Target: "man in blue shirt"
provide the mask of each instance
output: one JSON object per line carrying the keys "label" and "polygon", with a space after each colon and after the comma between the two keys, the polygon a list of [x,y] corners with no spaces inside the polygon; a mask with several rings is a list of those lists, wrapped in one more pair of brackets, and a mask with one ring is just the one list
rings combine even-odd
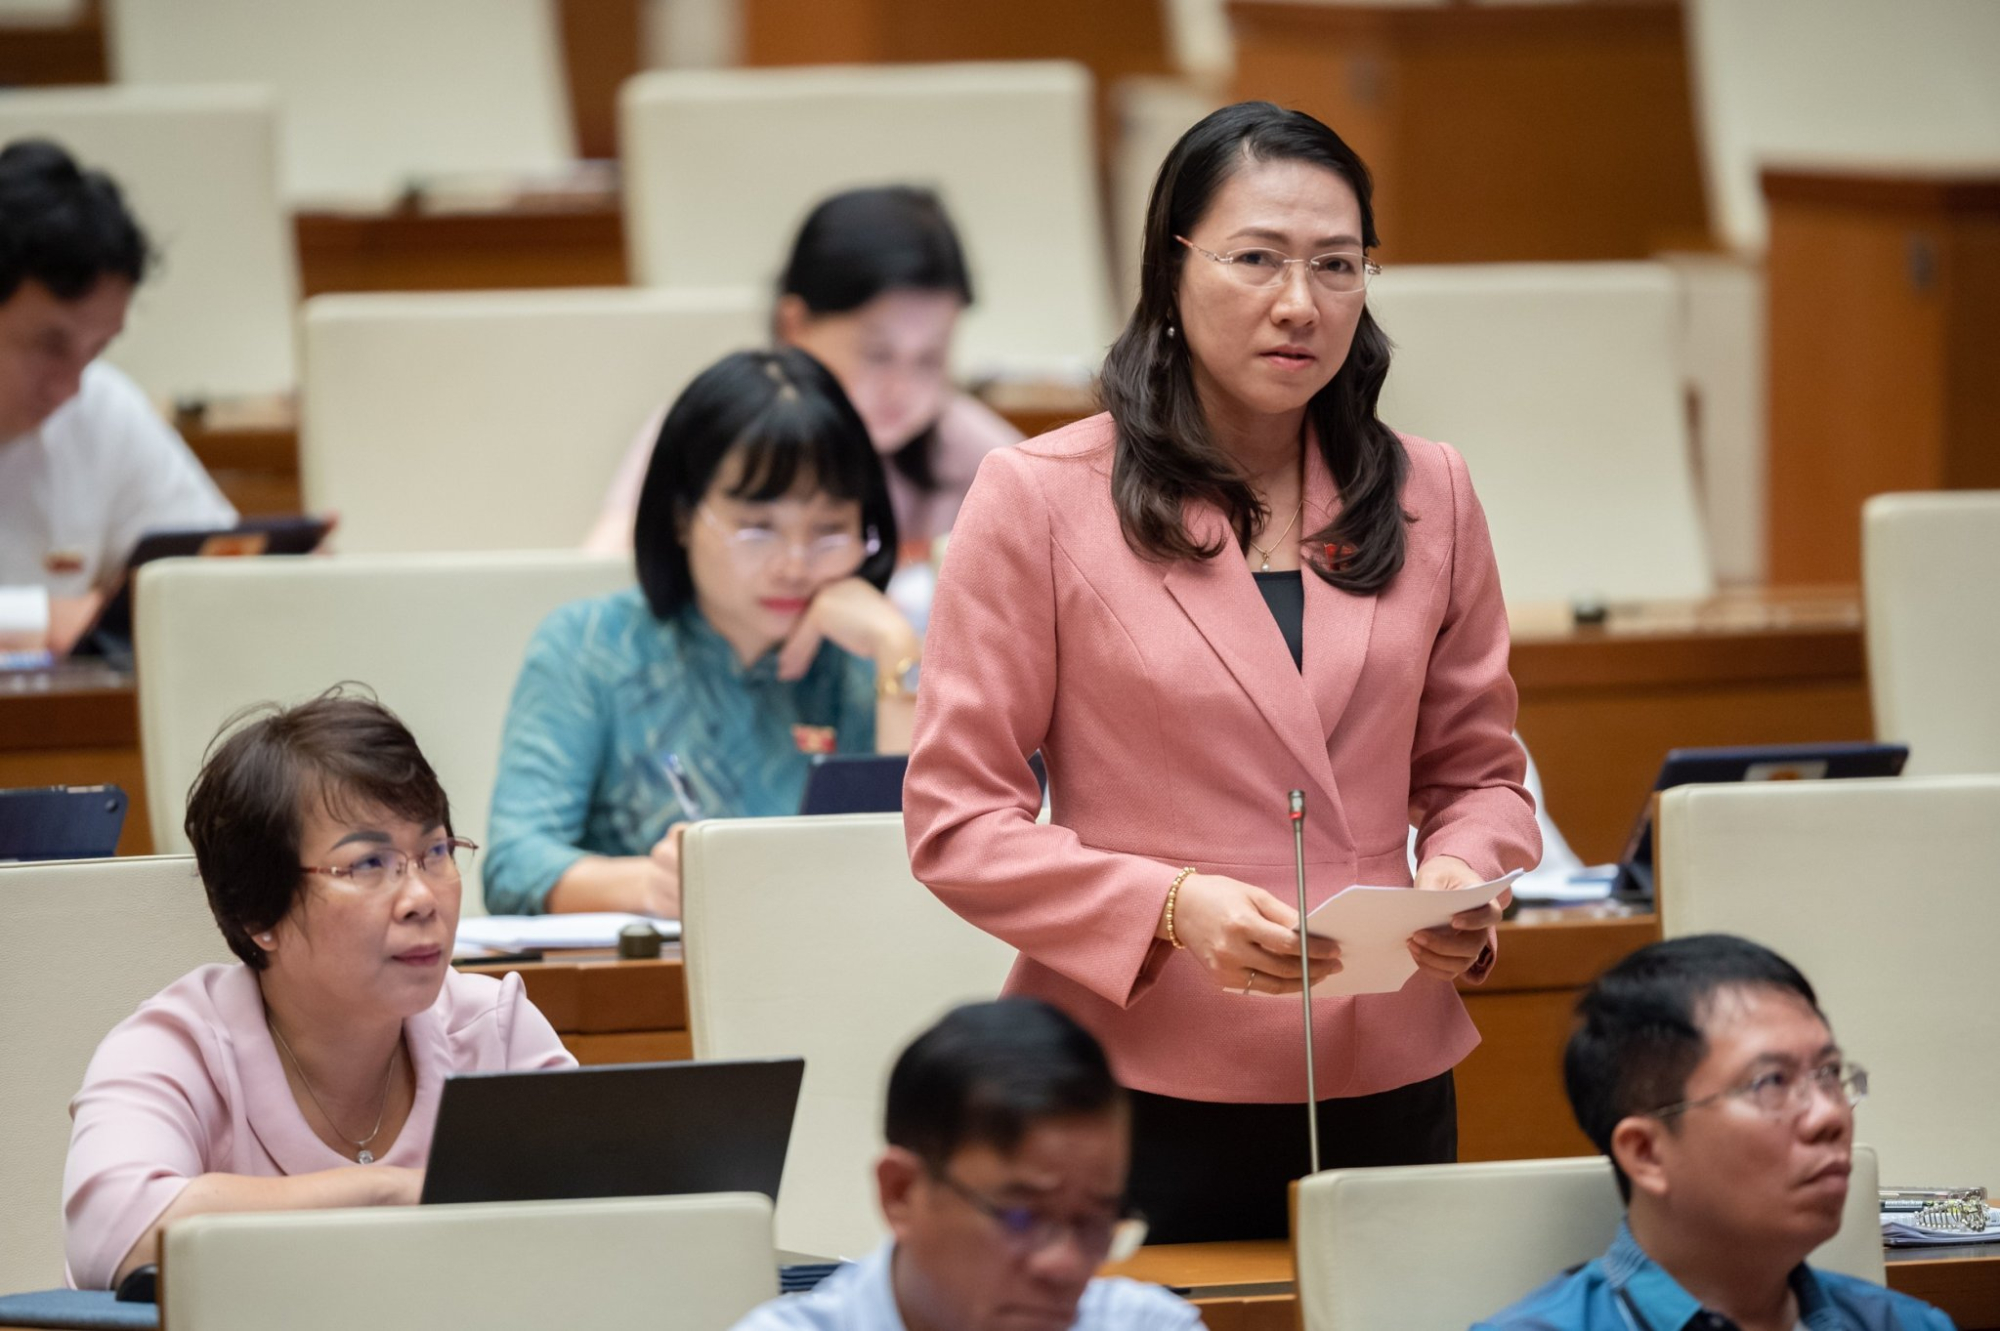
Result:
{"label": "man in blue shirt", "polygon": [[1931,1306],[1852,1277],[1812,1270],[1803,1259],[1839,1229],[1850,1170],[1854,1105],[1868,1088],[1866,1071],[1845,1060],[1803,974],[1770,950],[1736,937],[1704,934],[1672,940],[1637,951],[1602,976],[1583,997],[1564,1059],[1571,1106],[1584,1132],[1611,1159],[1628,1218],[1605,1255],[1545,1285],[1474,1331],[1952,1331],[1951,1319]]}
{"label": "man in blue shirt", "polygon": [[735,1331],[1183,1331],[1201,1325],[1196,1309],[1161,1288],[1121,1278],[1092,1278],[1102,1263],[1124,1257],[1143,1239],[1144,1225],[1123,1206],[1130,1141],[1127,1103],[1096,1040],[1064,1014],[1037,999],[1013,998],[956,1008],[905,1050],[890,1075],[886,1115],[887,1148],[875,1165],[880,1205],[893,1239],[860,1263],[843,1266],[811,1293],[780,1298],[749,1313]]}

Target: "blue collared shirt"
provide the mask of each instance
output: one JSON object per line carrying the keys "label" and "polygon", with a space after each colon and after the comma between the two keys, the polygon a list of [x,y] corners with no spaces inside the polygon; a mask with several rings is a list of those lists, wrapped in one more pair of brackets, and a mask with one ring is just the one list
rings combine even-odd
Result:
{"label": "blue collared shirt", "polygon": [[[781,1297],[756,1308],[737,1324],[733,1331],[905,1331],[891,1284],[892,1243],[885,1243],[863,1261],[843,1265],[810,1293]],[[1196,1308],[1161,1287],[1118,1277],[1092,1279],[1081,1298],[1071,1331],[1185,1331],[1202,1325]]]}
{"label": "blue collared shirt", "polygon": [[[643,856],[678,821],[797,813],[806,780],[810,749],[864,754],[874,750],[876,696],[873,666],[831,645],[823,645],[805,676],[790,683],[777,678],[775,649],[747,666],[691,603],[665,622],[656,618],[637,587],[561,606],[541,624],[530,642],[506,719],[490,814],[483,874],[487,909],[495,914],[540,912],[555,881],[584,855]],[[667,770],[669,755],[678,765],[679,789]]]}
{"label": "blue collared shirt", "polygon": [[[1734,1321],[1707,1310],[1642,1250],[1623,1223],[1608,1252],[1569,1275],[1559,1276],[1493,1318],[1476,1324],[1474,1331],[1735,1331]],[[1801,1263],[1789,1278],[1798,1303],[1800,1325],[1808,1331],[1954,1331],[1952,1320],[1940,1310],[1907,1296],[1846,1275],[1816,1271]]]}

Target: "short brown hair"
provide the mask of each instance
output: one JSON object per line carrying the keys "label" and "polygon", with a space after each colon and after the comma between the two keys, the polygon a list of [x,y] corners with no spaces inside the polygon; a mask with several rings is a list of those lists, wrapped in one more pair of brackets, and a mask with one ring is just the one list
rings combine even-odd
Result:
{"label": "short brown hair", "polygon": [[267,959],[252,937],[273,927],[288,914],[302,889],[301,842],[309,800],[333,815],[358,807],[378,808],[409,821],[451,829],[448,800],[433,770],[402,721],[372,697],[354,696],[341,684],[312,700],[289,708],[270,702],[243,710],[224,723],[189,792],[185,825],[216,922],[232,951],[252,968],[263,969]]}

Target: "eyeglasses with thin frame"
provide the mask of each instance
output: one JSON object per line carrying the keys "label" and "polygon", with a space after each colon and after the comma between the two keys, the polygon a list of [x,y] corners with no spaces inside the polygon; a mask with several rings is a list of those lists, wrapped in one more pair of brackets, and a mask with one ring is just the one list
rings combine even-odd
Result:
{"label": "eyeglasses with thin frame", "polygon": [[1009,1206],[993,1201],[941,1171],[931,1171],[933,1177],[1000,1227],[1010,1245],[1025,1256],[1032,1256],[1062,1239],[1067,1234],[1074,1234],[1079,1249],[1101,1262],[1122,1262],[1134,1254],[1144,1242],[1148,1224],[1142,1216],[1128,1209],[1120,1215],[1071,1219],[1052,1216],[1025,1205]]}
{"label": "eyeglasses with thin frame", "polygon": [[1869,1077],[1866,1069],[1849,1061],[1840,1061],[1818,1065],[1802,1073],[1789,1068],[1774,1068],[1718,1092],[1651,1111],[1651,1117],[1666,1119],[1727,1097],[1742,1097],[1763,1113],[1774,1117],[1801,1112],[1814,1094],[1839,1098],[1848,1108],[1857,1105],[1868,1093]]}
{"label": "eyeglasses with thin frame", "polygon": [[300,866],[303,872],[342,880],[358,890],[371,893],[402,885],[413,866],[428,882],[441,883],[456,881],[461,877],[463,866],[460,856],[476,853],[479,845],[466,838],[452,837],[438,841],[414,858],[395,847],[378,848],[347,866]]}
{"label": "eyeglasses with thin frame", "polygon": [[1201,247],[1185,237],[1176,235],[1175,239],[1193,251],[1222,266],[1225,271],[1246,287],[1265,288],[1278,284],[1288,273],[1292,265],[1304,265],[1315,284],[1322,290],[1334,294],[1351,294],[1365,290],[1373,277],[1381,274],[1381,266],[1358,251],[1336,251],[1304,258],[1294,258],[1274,249],[1254,247],[1218,252]]}
{"label": "eyeglasses with thin frame", "polygon": [[770,527],[732,527],[722,521],[706,504],[698,505],[698,513],[719,535],[732,555],[747,566],[762,567],[784,552],[793,554],[805,568],[817,574],[850,573],[881,549],[880,537],[871,530],[865,540],[850,533],[835,533],[821,536],[803,544],[791,542]]}

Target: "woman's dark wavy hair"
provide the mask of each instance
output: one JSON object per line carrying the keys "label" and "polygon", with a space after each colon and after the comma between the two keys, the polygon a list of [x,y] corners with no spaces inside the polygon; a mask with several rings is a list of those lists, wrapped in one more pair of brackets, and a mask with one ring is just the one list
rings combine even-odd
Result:
{"label": "woman's dark wavy hair", "polygon": [[[1145,225],[1140,294],[1136,309],[1104,361],[1099,392],[1117,427],[1111,487],[1126,540],[1140,554],[1159,559],[1206,559],[1220,553],[1221,543],[1199,544],[1184,525],[1183,505],[1190,500],[1214,504],[1224,515],[1242,548],[1268,516],[1265,506],[1233,460],[1214,443],[1199,401],[1184,337],[1174,335],[1180,278],[1189,252],[1175,238],[1192,233],[1230,176],[1252,162],[1299,161],[1331,170],[1351,187],[1359,204],[1364,246],[1377,246],[1368,170],[1353,150],[1319,119],[1265,102],[1246,102],[1219,109],[1187,131],[1168,154],[1153,187]],[[1364,308],[1344,365],[1306,407],[1321,453],[1342,499],[1340,511],[1329,526],[1305,536],[1313,571],[1336,588],[1363,595],[1381,591],[1403,566],[1407,516],[1399,501],[1409,462],[1401,443],[1375,413],[1390,362],[1391,342]],[[1329,546],[1339,548],[1338,558],[1317,555]]]}
{"label": "woman's dark wavy hair", "polygon": [[783,498],[801,486],[860,504],[864,537],[872,533],[879,543],[857,574],[882,589],[894,570],[898,536],[884,471],[863,423],[833,374],[802,349],[784,348],[734,352],[698,374],[669,409],[657,437],[637,505],[634,534],[635,561],[639,584],[655,617],[665,621],[694,599],[695,589],[685,546],[686,529],[728,455],[740,453],[742,466],[730,494],[746,501],[766,502]]}
{"label": "woman's dark wavy hair", "polygon": [[[970,307],[975,295],[958,235],[940,199],[932,191],[904,184],[848,190],[828,197],[815,206],[800,228],[780,282],[780,294],[798,296],[813,315],[847,314],[894,290],[945,292]],[[935,460],[938,433],[934,422],[887,457],[888,464],[926,493],[936,491]]]}

